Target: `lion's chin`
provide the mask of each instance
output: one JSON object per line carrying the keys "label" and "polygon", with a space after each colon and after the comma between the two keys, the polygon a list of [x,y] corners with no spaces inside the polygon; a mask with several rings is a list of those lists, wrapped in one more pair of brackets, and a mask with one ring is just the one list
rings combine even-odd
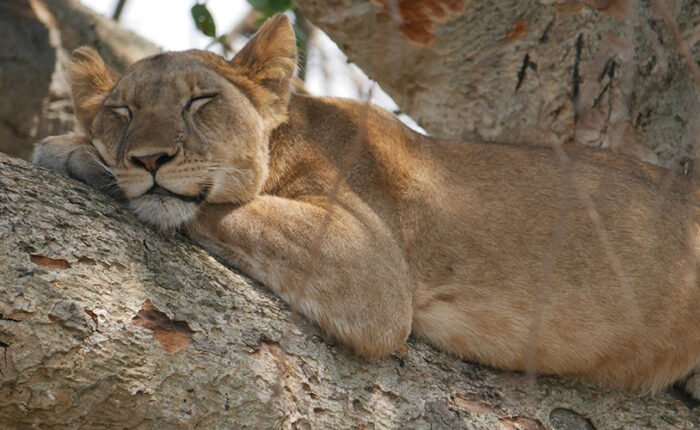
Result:
{"label": "lion's chin", "polygon": [[193,202],[188,202],[174,197],[153,195],[144,195],[133,200],[129,203],[130,207],[135,213],[139,219],[146,223],[154,226],[163,231],[172,231],[191,220],[196,216],[198,208],[197,204]]}

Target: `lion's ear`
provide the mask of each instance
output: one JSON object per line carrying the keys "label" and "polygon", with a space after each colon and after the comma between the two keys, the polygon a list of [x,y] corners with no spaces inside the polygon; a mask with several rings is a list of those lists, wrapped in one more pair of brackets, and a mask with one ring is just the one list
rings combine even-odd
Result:
{"label": "lion's ear", "polygon": [[92,122],[102,106],[106,97],[115,85],[118,78],[116,74],[110,70],[97,52],[89,47],[81,47],[73,51],[70,69],[70,81],[76,117],[85,131],[90,133]]}
{"label": "lion's ear", "polygon": [[289,20],[285,15],[279,14],[266,21],[258,31],[230,62],[231,66],[254,83],[257,87],[269,92],[272,97],[263,97],[273,103],[271,109],[273,114],[286,116],[286,107],[290,94],[290,81],[296,69],[297,53],[295,33]]}

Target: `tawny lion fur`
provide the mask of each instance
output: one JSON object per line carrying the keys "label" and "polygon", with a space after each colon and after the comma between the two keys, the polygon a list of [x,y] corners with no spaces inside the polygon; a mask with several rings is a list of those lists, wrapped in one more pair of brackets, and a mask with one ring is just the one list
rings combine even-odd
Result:
{"label": "tawny lion fur", "polygon": [[603,385],[652,390],[661,388],[689,374],[700,361],[700,293],[696,271],[699,251],[697,189],[693,181],[668,175],[670,185],[662,186],[665,171],[603,153],[571,148],[560,150],[512,145],[452,142],[426,137],[409,130],[392,115],[376,107],[354,101],[290,94],[290,83],[296,63],[295,35],[286,17],[273,17],[231,62],[203,50],[160,54],[135,63],[121,77],[111,72],[95,51],[82,47],[73,54],[72,83],[76,114],[87,134],[51,138],[37,145],[35,161],[125,198],[141,220],[163,229],[181,229],[211,252],[263,283],[309,319],[363,357],[383,357],[401,348],[410,333],[453,355],[500,368],[570,376]]}

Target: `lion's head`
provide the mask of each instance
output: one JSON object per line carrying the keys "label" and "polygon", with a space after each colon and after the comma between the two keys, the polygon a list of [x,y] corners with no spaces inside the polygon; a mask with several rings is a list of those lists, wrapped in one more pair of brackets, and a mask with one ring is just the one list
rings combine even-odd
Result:
{"label": "lion's head", "polygon": [[294,32],[287,18],[280,15],[269,20],[242,50],[230,61],[212,53],[197,50],[165,53],[146,58],[130,66],[120,78],[110,70],[95,50],[84,47],[74,51],[71,72],[71,83],[76,115],[131,206],[142,220],[165,229],[175,228],[193,218],[202,203],[244,203],[259,193],[267,176],[268,162],[268,134],[285,120],[290,93],[290,80],[296,67],[296,48]]}

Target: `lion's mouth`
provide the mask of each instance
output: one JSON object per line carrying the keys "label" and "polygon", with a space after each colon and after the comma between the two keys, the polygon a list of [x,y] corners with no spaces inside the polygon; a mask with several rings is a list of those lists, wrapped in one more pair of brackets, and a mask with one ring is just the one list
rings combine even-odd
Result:
{"label": "lion's mouth", "polygon": [[155,184],[143,195],[161,196],[175,198],[187,202],[198,204],[202,203],[206,198],[209,191],[209,187],[205,187],[197,196],[189,196],[175,193],[167,189],[156,184]]}

